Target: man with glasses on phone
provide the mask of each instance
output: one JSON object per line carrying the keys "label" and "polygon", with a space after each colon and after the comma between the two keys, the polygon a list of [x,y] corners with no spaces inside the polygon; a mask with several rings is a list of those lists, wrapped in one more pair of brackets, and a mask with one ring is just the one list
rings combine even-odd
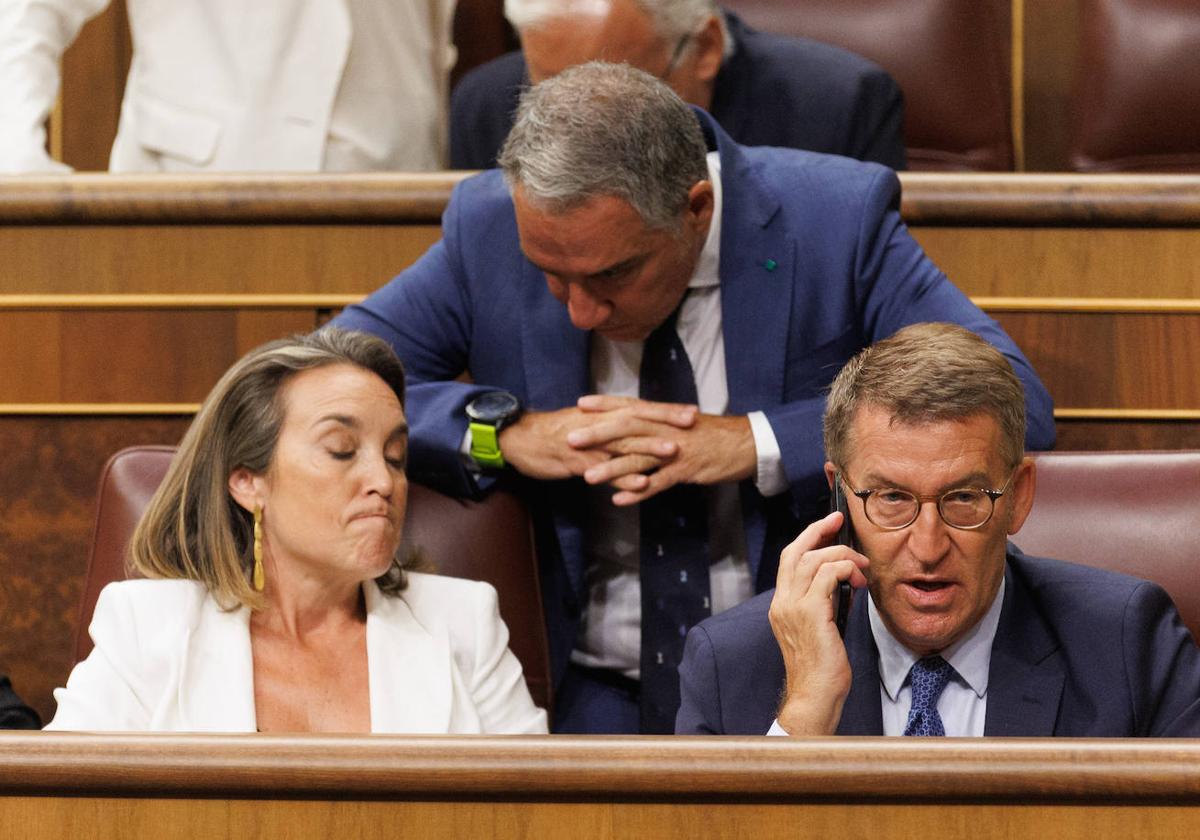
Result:
{"label": "man with glasses on phone", "polygon": [[451,106],[451,167],[458,169],[491,168],[511,127],[520,91],[569,67],[592,60],[624,62],[666,81],[685,101],[705,109],[738,143],[804,149],[878,162],[899,170],[905,167],[903,99],[895,82],[882,68],[846,50],[818,42],[755,31],[711,0],[507,0],[504,13],[521,37],[522,49],[492,60],[466,74],[453,91]]}
{"label": "man with glasses on phone", "polygon": [[[843,513],[835,512],[807,527],[781,555],[776,588],[695,627],[688,637],[680,670],[682,702],[675,731],[682,734],[1113,736],[1200,736],[1200,653],[1166,593],[1152,583],[1106,571],[1023,555],[1007,538],[1019,531],[1034,502],[1035,464],[1024,453],[1025,406],[1022,386],[1005,357],[972,333],[950,324],[916,324],[864,350],[848,362],[832,383],[824,418],[827,480],[842,485],[854,531],[854,546],[836,544]],[[835,625],[835,594],[844,580],[857,590],[842,639]]]}

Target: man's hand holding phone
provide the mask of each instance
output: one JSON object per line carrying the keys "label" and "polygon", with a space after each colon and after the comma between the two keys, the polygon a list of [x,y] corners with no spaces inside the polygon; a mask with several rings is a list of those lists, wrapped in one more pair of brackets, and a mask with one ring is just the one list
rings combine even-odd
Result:
{"label": "man's hand holding phone", "polygon": [[806,528],[781,554],[776,589],[769,612],[769,620],[783,656],[786,670],[785,695],[777,716],[779,725],[791,735],[831,735],[835,732],[850,685],[852,676],[844,645],[835,624],[835,595],[840,581],[847,581],[854,589],[866,586],[864,571],[869,565],[868,559],[850,547],[835,543],[845,515],[836,511]]}

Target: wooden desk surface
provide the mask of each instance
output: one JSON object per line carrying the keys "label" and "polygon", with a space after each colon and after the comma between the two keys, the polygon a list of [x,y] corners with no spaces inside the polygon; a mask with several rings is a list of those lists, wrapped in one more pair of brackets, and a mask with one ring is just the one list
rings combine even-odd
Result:
{"label": "wooden desk surface", "polygon": [[153,827],[155,836],[266,836],[315,837],[350,831],[359,836],[488,837],[781,837],[877,834],[891,838],[969,834],[973,837],[1047,836],[1088,838],[1193,836],[1200,827],[1200,741],[970,739],[566,738],[319,737],[0,733],[0,821],[9,837],[87,836],[124,838]]}

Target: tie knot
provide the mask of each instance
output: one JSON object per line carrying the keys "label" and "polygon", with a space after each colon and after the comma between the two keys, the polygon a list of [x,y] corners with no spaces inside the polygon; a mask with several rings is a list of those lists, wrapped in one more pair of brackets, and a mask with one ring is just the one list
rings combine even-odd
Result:
{"label": "tie knot", "polygon": [[941,657],[935,655],[918,660],[910,669],[910,678],[912,701],[906,735],[943,735],[944,731],[940,717],[937,712],[937,701],[954,671],[951,665]]}

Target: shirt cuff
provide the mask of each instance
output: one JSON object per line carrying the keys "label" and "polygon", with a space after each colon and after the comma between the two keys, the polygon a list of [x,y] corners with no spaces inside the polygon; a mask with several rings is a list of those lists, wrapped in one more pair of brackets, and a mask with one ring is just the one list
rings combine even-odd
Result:
{"label": "shirt cuff", "polygon": [[765,497],[776,496],[789,488],[777,439],[764,412],[756,411],[748,414],[756,450],[756,486],[760,494]]}
{"label": "shirt cuff", "polygon": [[483,474],[483,469],[475,459],[471,456],[470,451],[472,441],[470,427],[464,434],[459,451],[460,457],[464,466],[474,479],[478,480]]}
{"label": "shirt cuff", "polygon": [[769,731],[765,734],[768,736],[787,736],[789,735],[780,725],[777,719],[773,721]]}

